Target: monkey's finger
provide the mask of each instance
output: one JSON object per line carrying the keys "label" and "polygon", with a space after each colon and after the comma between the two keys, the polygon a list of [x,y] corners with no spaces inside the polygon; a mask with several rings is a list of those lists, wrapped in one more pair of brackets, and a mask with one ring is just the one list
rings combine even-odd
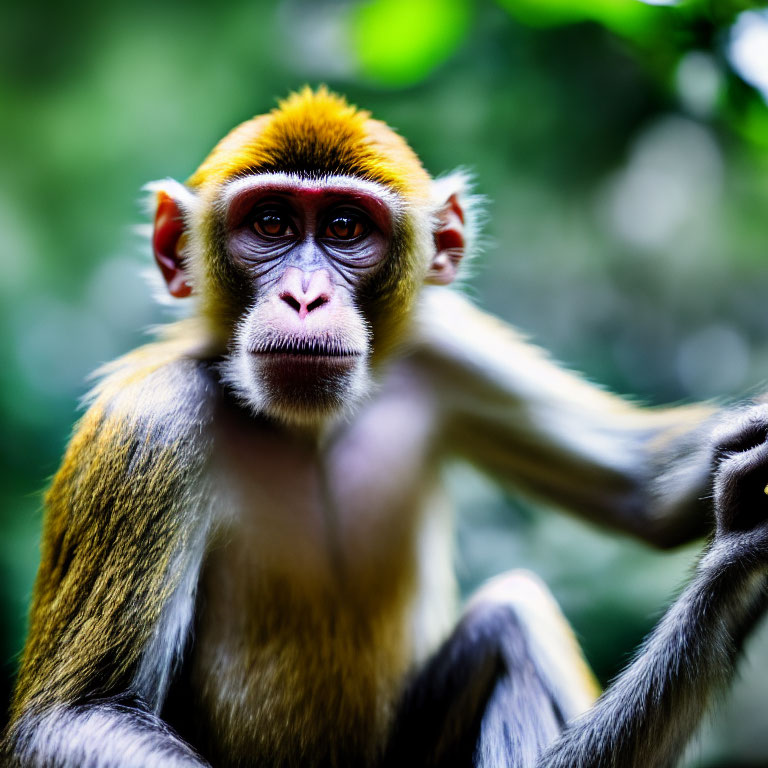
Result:
{"label": "monkey's finger", "polygon": [[747,531],[768,523],[768,512],[765,508],[765,497],[768,493],[768,485],[766,481],[768,474],[768,443],[764,443],[749,450],[731,454],[723,460],[715,474],[714,493],[717,522],[723,531]]}
{"label": "monkey's finger", "polygon": [[716,466],[733,453],[748,451],[765,443],[768,438],[768,404],[760,404],[745,408],[740,411],[730,412],[727,417],[715,430],[713,437]]}

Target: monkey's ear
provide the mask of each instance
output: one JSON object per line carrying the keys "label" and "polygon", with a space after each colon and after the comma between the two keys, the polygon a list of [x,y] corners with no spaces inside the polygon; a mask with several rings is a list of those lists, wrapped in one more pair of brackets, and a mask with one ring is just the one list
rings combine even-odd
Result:
{"label": "monkey's ear", "polygon": [[163,190],[158,190],[152,245],[155,259],[165,280],[170,294],[178,299],[189,296],[192,290],[185,267],[182,253],[184,242],[186,238],[183,212],[177,201]]}
{"label": "monkey's ear", "polygon": [[465,235],[465,215],[457,192],[450,195],[437,214],[437,228],[434,234],[436,252],[431,262],[426,279],[426,284],[441,285],[447,285],[453,282],[456,278],[460,262],[464,256],[466,248]]}

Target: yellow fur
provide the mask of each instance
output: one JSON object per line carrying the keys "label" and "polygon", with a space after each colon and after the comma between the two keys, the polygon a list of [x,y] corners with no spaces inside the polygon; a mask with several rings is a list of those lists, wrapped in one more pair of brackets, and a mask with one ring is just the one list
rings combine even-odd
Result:
{"label": "yellow fur", "polygon": [[382,183],[410,199],[426,201],[430,191],[430,179],[418,158],[405,141],[383,123],[372,119],[369,113],[348,105],[344,99],[322,87],[315,91],[306,87],[279,103],[279,107],[266,115],[258,116],[238,126],[221,141],[187,182],[191,188],[204,190],[246,173],[280,170],[285,172],[300,171],[310,175],[344,174]]}
{"label": "yellow fur", "polygon": [[[237,616],[220,600],[220,585],[240,592],[245,585],[218,582],[203,593],[203,612],[197,639],[197,650],[191,674],[204,721],[212,724],[210,751],[219,757],[222,764],[231,764],[234,755],[266,765],[371,765],[382,747],[392,720],[394,705],[409,665],[409,649],[403,617],[403,603],[410,590],[400,589],[393,602],[383,606],[381,600],[350,604],[338,595],[311,589],[308,593],[286,580],[267,574],[244,602],[253,609]],[[245,711],[254,728],[244,729],[241,722]]]}
{"label": "yellow fur", "polygon": [[151,414],[144,420],[139,396],[154,397],[158,388],[146,385],[147,379],[180,358],[180,351],[191,346],[179,328],[176,337],[140,348],[108,366],[104,380],[95,388],[91,405],[79,424],[45,499],[47,513],[43,535],[41,563],[34,592],[30,627],[13,704],[13,717],[28,709],[77,700],[80,696],[100,693],[124,685],[178,579],[171,560],[187,545],[188,520],[178,514],[180,488],[186,487],[199,468],[186,452],[183,438],[169,433],[165,440]]}

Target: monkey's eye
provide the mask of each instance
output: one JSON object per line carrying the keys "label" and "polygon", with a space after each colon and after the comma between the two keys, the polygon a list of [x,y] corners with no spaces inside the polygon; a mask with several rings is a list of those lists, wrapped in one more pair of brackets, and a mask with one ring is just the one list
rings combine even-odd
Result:
{"label": "monkey's eye", "polygon": [[258,213],[254,218],[253,223],[253,227],[257,234],[267,238],[278,238],[288,236],[293,236],[295,233],[290,218],[280,211],[274,210],[266,210]]}
{"label": "monkey's eye", "polygon": [[369,232],[370,228],[369,224],[363,216],[355,212],[350,211],[346,211],[334,215],[327,224],[323,233],[323,237],[338,240],[353,240],[361,237]]}

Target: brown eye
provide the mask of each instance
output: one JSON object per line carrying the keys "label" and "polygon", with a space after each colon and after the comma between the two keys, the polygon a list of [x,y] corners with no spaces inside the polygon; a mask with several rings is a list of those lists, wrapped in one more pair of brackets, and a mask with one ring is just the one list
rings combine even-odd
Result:
{"label": "brown eye", "polygon": [[324,236],[329,238],[341,240],[352,240],[360,237],[367,233],[368,229],[367,224],[360,215],[352,213],[344,213],[334,216],[329,222],[325,231]]}
{"label": "brown eye", "polygon": [[272,211],[269,211],[258,214],[253,221],[253,226],[256,232],[264,237],[273,238],[294,235],[290,219],[281,213]]}

